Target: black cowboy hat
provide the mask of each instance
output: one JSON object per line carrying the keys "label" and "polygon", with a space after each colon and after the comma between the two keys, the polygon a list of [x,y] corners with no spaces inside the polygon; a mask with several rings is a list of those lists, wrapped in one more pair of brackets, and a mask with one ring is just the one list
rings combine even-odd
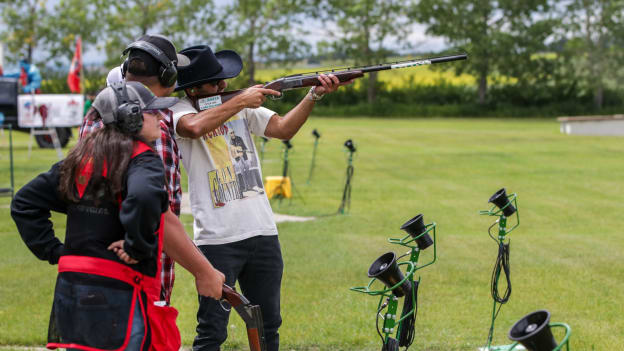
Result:
{"label": "black cowboy hat", "polygon": [[235,51],[229,50],[223,50],[214,54],[209,46],[205,45],[199,45],[183,49],[178,53],[187,57],[190,62],[188,65],[177,65],[178,73],[177,84],[175,90],[176,91],[200,85],[212,81],[232,78],[237,76],[241,72],[243,64],[241,58]]}

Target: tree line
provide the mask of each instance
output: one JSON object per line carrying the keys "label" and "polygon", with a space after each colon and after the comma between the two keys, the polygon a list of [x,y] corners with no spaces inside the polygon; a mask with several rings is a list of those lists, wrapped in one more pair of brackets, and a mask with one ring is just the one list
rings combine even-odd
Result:
{"label": "tree line", "polygon": [[[224,2],[213,0],[130,0],[121,2],[68,0],[14,0],[0,3],[2,25],[0,39],[6,46],[5,57],[10,62],[26,57],[37,63],[66,62],[72,57],[76,36],[81,36],[84,50],[95,49],[106,54],[106,67],[112,67],[120,62],[119,54],[126,45],[144,33],[162,33],[170,37],[178,48],[205,42],[215,49],[233,49],[240,53],[245,63],[244,78],[247,84],[255,83],[258,62],[293,62],[301,59],[322,58],[346,61],[354,65],[379,63],[406,52],[432,53],[428,49],[413,42],[411,35],[416,25],[425,25],[427,34],[443,38],[448,46],[444,53],[467,52],[470,57],[468,61],[439,68],[473,75],[478,83],[474,92],[474,102],[485,106],[500,95],[491,88],[501,80],[514,85],[518,91],[546,89],[565,93],[591,95],[593,106],[598,109],[604,106],[607,91],[620,90],[617,83],[623,72],[618,64],[624,56],[624,0],[280,0],[235,0]],[[372,74],[366,81],[366,99],[372,103],[380,93],[376,75]],[[313,45],[305,40],[315,34],[320,40]]]}

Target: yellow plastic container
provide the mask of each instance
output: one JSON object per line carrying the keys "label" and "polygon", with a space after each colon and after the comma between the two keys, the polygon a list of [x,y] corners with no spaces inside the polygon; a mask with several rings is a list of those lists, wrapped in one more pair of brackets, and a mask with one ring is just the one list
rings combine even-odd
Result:
{"label": "yellow plastic container", "polygon": [[267,196],[270,199],[277,196],[281,196],[285,198],[292,198],[292,193],[291,182],[289,177],[277,176],[267,176],[265,179],[265,188]]}

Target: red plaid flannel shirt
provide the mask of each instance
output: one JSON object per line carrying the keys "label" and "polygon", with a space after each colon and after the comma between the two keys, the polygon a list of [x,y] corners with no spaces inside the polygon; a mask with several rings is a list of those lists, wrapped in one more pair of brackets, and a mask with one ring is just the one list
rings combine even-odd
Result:
{"label": "red plaid flannel shirt", "polygon": [[[180,182],[181,177],[179,163],[180,157],[179,150],[175,141],[174,136],[175,132],[173,123],[172,112],[169,109],[157,111],[164,117],[160,122],[161,126],[161,138],[155,141],[155,147],[164,163],[170,207],[173,213],[179,217],[182,194]],[[162,257],[161,286],[161,299],[170,302],[170,298],[175,278],[174,265],[174,261],[163,252]],[[103,123],[101,119],[85,118],[81,127],[79,134],[81,139],[91,132],[103,127]]]}

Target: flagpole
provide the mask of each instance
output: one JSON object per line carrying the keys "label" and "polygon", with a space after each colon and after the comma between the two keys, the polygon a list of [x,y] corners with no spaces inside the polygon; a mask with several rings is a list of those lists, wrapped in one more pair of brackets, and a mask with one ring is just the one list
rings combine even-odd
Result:
{"label": "flagpole", "polygon": [[3,75],[3,67],[4,61],[3,48],[3,44],[4,43],[0,42],[0,75]]}
{"label": "flagpole", "polygon": [[84,73],[82,50],[82,44],[81,37],[82,36],[78,35],[78,39],[80,43],[79,53],[80,61],[80,94],[84,96],[84,90],[85,92],[84,85],[84,78],[83,78],[85,71]]}

